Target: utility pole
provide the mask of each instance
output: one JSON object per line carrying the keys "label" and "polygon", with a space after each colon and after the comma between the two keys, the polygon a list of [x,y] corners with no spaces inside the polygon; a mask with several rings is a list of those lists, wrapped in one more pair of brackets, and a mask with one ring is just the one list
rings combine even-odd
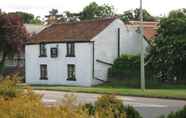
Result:
{"label": "utility pole", "polygon": [[143,42],[144,37],[144,33],[143,20],[143,9],[142,2],[143,4],[142,0],[140,0],[140,37],[141,47],[140,45],[141,49],[141,57],[140,55],[141,66],[140,64],[141,68],[140,70],[141,72],[141,89],[144,90],[145,90],[145,76],[144,61],[144,40]]}

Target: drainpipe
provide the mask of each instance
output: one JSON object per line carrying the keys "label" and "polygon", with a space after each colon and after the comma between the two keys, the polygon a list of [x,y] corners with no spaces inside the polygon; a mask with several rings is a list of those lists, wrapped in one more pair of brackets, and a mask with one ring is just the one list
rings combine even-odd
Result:
{"label": "drainpipe", "polygon": [[94,80],[95,76],[94,72],[95,74],[94,65],[95,61],[94,63],[95,59],[95,42],[92,42],[92,49],[93,47],[92,52],[93,50],[92,54],[92,58],[93,62],[91,63],[93,63],[92,70],[92,77]]}
{"label": "drainpipe", "polygon": [[118,57],[120,57],[120,28],[118,28],[117,31],[118,44],[117,48],[118,46],[118,52],[117,50],[118,54]]}

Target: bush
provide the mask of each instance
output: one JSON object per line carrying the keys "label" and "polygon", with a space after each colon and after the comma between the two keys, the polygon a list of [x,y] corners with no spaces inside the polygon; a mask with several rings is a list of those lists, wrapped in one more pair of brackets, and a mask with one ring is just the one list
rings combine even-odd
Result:
{"label": "bush", "polygon": [[116,98],[115,96],[111,95],[106,95],[99,97],[97,101],[95,103],[95,107],[96,111],[95,112],[96,116],[98,116],[100,118],[127,118],[126,115],[125,111],[124,110],[124,106],[121,100],[117,99]]}
{"label": "bush", "polygon": [[93,116],[94,115],[96,110],[94,105],[90,103],[85,103],[87,104],[83,105],[83,107],[86,111],[87,109],[88,114]]}
{"label": "bush", "polygon": [[186,105],[183,109],[176,112],[171,112],[167,117],[163,116],[159,117],[162,118],[186,118]]}
{"label": "bush", "polygon": [[128,107],[124,107],[125,113],[126,111],[127,118],[142,118],[139,113],[139,112],[135,110],[132,106],[126,106]]}
{"label": "bush", "polygon": [[0,63],[0,74],[1,74],[4,66],[5,65]]}
{"label": "bush", "polygon": [[[23,91],[18,91],[16,87],[16,75],[14,76],[10,76],[5,79],[1,81],[0,88],[0,113],[2,118],[55,118],[107,118],[132,118],[129,116],[136,116],[137,113],[132,111],[132,110],[136,111],[134,109],[130,110],[126,109],[123,104],[121,100],[117,99],[115,96],[111,95],[105,95],[98,98],[94,105],[90,103],[85,105],[77,104],[75,95],[65,95],[63,100],[61,104],[54,106],[47,107],[41,100],[42,96],[37,95],[32,91],[31,87],[25,87],[27,88]],[[133,117],[136,118],[140,118],[138,117]],[[129,117],[126,116],[128,115]]]}
{"label": "bush", "polygon": [[[21,93],[15,97],[16,98],[6,100],[2,99],[0,99],[0,113],[2,118],[55,118],[88,118],[89,116],[87,112],[83,110],[81,106],[79,105],[72,104],[68,104],[53,106],[48,107],[44,105],[41,101],[41,96],[34,94],[30,88],[27,88],[27,90]],[[72,101],[70,100],[63,100],[66,101]],[[66,99],[65,97],[64,99]]]}
{"label": "bush", "polygon": [[122,55],[122,56],[115,60],[113,65],[112,66],[108,71],[108,75],[109,79],[108,84],[111,83],[113,87],[114,86],[118,87],[122,86],[133,87],[138,88],[140,85],[140,58],[139,56],[129,55]]}
{"label": "bush", "polygon": [[109,70],[109,74],[108,72],[109,77],[124,78],[122,77],[127,78],[139,77],[140,67],[140,58],[139,56],[129,55],[122,55],[122,56],[115,60],[113,65]]}
{"label": "bush", "polygon": [[111,95],[106,95],[99,97],[97,101],[96,100],[95,105],[91,104],[86,104],[84,105],[85,109],[87,109],[89,114],[91,114],[93,116],[99,116],[99,118],[108,118],[106,117],[113,118],[142,118],[138,112],[139,111],[137,111],[131,106],[129,106],[125,107],[122,102],[122,101],[116,98],[115,96]]}
{"label": "bush", "polygon": [[12,75],[14,76],[8,76],[2,79],[1,78],[0,85],[0,97],[6,98],[7,100],[7,98],[16,97],[16,95],[18,91],[16,88],[16,84],[17,80],[15,79],[17,79],[17,75]]}

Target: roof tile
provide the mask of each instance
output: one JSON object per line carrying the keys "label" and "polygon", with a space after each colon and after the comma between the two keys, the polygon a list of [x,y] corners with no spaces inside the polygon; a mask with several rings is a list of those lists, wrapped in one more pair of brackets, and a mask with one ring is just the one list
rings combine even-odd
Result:
{"label": "roof tile", "polygon": [[38,34],[33,37],[32,36],[32,40],[28,43],[33,43],[50,42],[66,42],[73,41],[80,42],[89,41],[99,33],[103,30],[111,23],[117,18],[114,17],[112,18],[100,19],[96,20],[82,21],[80,22],[68,23],[54,24],[46,28]]}

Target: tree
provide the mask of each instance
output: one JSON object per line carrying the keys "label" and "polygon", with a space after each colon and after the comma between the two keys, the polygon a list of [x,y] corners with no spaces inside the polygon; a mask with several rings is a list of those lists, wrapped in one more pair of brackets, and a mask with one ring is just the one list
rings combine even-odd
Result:
{"label": "tree", "polygon": [[105,4],[100,6],[95,2],[93,2],[91,3],[83,9],[83,10],[80,14],[80,20],[87,20],[94,19],[102,17],[105,17],[114,16],[115,12],[114,14],[114,10],[113,6],[107,5]]}
{"label": "tree", "polygon": [[174,10],[169,13],[169,17],[172,18],[177,18],[175,17],[184,18],[186,15],[186,9],[185,8],[183,9]]}
{"label": "tree", "polygon": [[153,70],[153,74],[157,77],[158,77],[162,80],[184,80],[186,77],[186,72],[185,74],[186,66],[186,18],[186,14],[184,10],[178,10],[170,12],[169,16],[166,18],[161,19],[159,26],[160,26],[158,30],[158,35],[156,39],[155,38],[154,47],[151,49],[150,54],[151,60],[148,66],[150,70]]}
{"label": "tree", "polygon": [[[54,23],[65,22],[76,22],[82,20],[90,20],[98,18],[114,16],[115,15],[113,6],[108,5],[104,4],[105,5],[99,5],[95,2],[90,3],[88,6],[87,6],[80,12],[79,13],[75,13],[68,11],[63,12],[62,14],[58,14],[58,10],[57,9],[53,9],[50,11],[48,16],[45,16],[49,19],[47,20],[50,25],[51,21],[52,20],[52,24],[54,21]],[[52,18],[51,20],[50,17]]]}
{"label": "tree", "polygon": [[35,18],[31,20],[31,24],[43,24],[43,22],[39,19],[41,19],[40,16],[36,16]]}
{"label": "tree", "polygon": [[58,14],[58,10],[56,9],[51,9],[53,10],[49,11],[49,15],[50,15],[54,16]]}
{"label": "tree", "polygon": [[0,48],[0,53],[2,56],[1,60],[0,61],[0,65],[4,65],[4,64],[6,57],[13,57],[17,52],[18,56],[19,54],[24,48],[24,43],[29,39],[29,35],[26,30],[20,17],[15,15],[5,14],[4,15],[0,15]]}
{"label": "tree", "polygon": [[73,13],[69,11],[65,11],[64,14],[66,22],[75,22],[80,20],[79,17],[80,17],[80,13]]}
{"label": "tree", "polygon": [[8,14],[18,15],[23,21],[23,23],[32,24],[42,24],[42,21],[41,21],[39,16],[36,16],[36,18],[33,14],[19,11],[15,12],[12,12]]}
{"label": "tree", "polygon": [[[128,10],[123,13],[123,17],[121,18],[125,21],[126,20],[139,20],[140,16],[140,9],[136,8],[135,10]],[[155,21],[155,18],[151,15],[150,14],[147,10],[143,9],[143,17],[144,21]]]}

